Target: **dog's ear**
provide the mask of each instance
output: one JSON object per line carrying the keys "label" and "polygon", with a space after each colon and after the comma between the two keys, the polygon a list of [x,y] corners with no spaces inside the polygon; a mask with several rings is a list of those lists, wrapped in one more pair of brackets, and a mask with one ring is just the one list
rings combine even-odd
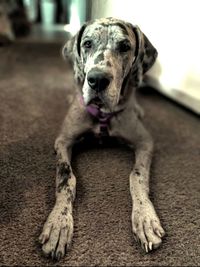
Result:
{"label": "dog's ear", "polygon": [[64,58],[74,65],[74,63],[77,59],[78,62],[80,59],[80,49],[81,51],[80,45],[82,36],[84,31],[87,26],[87,23],[85,23],[80,29],[75,36],[74,36],[69,40],[67,42],[64,46],[62,50],[62,54]]}
{"label": "dog's ear", "polygon": [[136,39],[136,56],[135,60],[134,65],[138,66],[142,66],[142,70],[143,74],[149,70],[151,68],[155,61],[158,54],[156,49],[151,43],[145,35],[140,29],[138,26],[132,26],[132,29],[135,35]]}
{"label": "dog's ear", "polygon": [[83,64],[81,58],[81,41],[83,33],[88,24],[89,23],[85,23],[77,33],[77,34],[70,39],[64,46],[62,52],[64,59],[66,59],[72,68],[74,73],[74,78],[78,84],[82,84],[84,81],[84,76],[85,76],[82,65]]}

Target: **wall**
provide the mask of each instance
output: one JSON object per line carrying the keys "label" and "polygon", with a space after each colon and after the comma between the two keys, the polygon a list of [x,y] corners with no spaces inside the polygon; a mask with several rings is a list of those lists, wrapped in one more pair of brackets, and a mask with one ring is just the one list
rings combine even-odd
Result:
{"label": "wall", "polygon": [[194,0],[123,0],[93,0],[92,14],[92,18],[95,18],[111,16],[117,17],[139,25],[142,30],[148,37],[158,50],[159,54],[158,60],[158,64],[160,64],[161,68],[156,67],[151,71],[151,75],[159,81],[160,85],[160,90],[176,99],[181,101],[187,105],[192,106],[200,113],[200,56],[199,52],[200,46],[200,35],[199,33],[200,19],[199,13],[200,9],[200,0]]}

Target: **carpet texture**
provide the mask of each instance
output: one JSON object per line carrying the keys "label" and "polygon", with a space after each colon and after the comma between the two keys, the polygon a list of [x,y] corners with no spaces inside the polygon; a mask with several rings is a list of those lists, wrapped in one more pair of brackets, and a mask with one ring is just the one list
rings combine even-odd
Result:
{"label": "carpet texture", "polygon": [[[84,145],[77,146],[73,155],[73,165],[77,179],[77,196],[74,207],[75,228],[72,248],[65,257],[59,262],[60,266],[158,266],[191,266],[200,265],[200,162],[200,124],[199,117],[161,96],[149,88],[138,93],[139,102],[143,105],[146,115],[144,121],[155,141],[155,150],[151,172],[151,198],[160,217],[163,226],[167,233],[161,248],[149,254],[144,254],[132,238],[130,217],[131,213],[131,200],[129,192],[129,174],[132,168],[133,152],[125,147],[111,146],[101,148]],[[25,44],[21,43],[0,49],[0,200],[0,265],[41,266],[57,265],[59,264],[43,257],[38,239],[44,223],[54,204],[55,198],[55,156],[53,152],[53,145],[66,112],[67,81],[65,64],[60,56],[60,44]]]}

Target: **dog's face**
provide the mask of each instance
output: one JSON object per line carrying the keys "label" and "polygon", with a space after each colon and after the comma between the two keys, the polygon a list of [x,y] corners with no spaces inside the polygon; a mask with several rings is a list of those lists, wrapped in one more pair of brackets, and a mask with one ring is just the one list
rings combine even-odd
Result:
{"label": "dog's face", "polygon": [[105,19],[100,19],[83,25],[78,34],[71,40],[67,44],[64,48],[63,54],[73,62],[75,77],[80,86],[85,104],[87,105],[93,102],[112,110],[117,106],[130,78],[135,79],[138,81],[141,79],[144,72],[149,69],[154,62],[157,54],[155,49],[139,29],[139,28],[123,21],[111,18],[107,18]]}

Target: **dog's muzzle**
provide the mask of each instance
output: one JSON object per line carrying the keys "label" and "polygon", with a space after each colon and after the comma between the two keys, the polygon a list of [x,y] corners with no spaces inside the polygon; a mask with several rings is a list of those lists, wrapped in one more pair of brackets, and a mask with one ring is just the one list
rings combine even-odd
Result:
{"label": "dog's muzzle", "polygon": [[95,90],[97,93],[106,90],[108,87],[113,77],[112,78],[111,74],[104,72],[100,70],[92,70],[88,73],[87,77],[88,85],[89,85],[91,89]]}

